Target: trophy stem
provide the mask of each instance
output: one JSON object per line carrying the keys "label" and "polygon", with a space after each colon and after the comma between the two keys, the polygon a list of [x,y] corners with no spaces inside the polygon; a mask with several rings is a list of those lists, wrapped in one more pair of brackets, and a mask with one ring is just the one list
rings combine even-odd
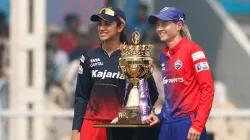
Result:
{"label": "trophy stem", "polygon": [[128,97],[128,101],[127,102],[126,107],[131,107],[135,108],[139,107],[139,94],[138,85],[139,79],[135,78],[134,78],[130,80],[131,82],[132,84],[133,82],[133,87],[130,92]]}

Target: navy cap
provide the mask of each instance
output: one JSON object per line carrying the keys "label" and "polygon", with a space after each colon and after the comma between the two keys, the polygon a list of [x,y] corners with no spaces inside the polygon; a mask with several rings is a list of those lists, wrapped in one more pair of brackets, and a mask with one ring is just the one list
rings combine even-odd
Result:
{"label": "navy cap", "polygon": [[106,12],[99,13],[101,14],[95,14],[91,16],[90,20],[94,22],[100,21],[99,20],[100,18],[106,21],[114,21],[118,22],[122,24],[126,24],[126,17],[123,11],[118,8],[109,7],[113,12],[114,10],[114,14],[116,15],[112,16],[107,14],[104,13]]}
{"label": "navy cap", "polygon": [[180,22],[184,23],[184,21],[186,18],[185,19],[185,14],[178,9],[179,8],[173,7],[166,7],[164,8],[157,14],[149,16],[148,21],[151,24],[156,24],[157,20],[158,19],[166,21],[173,21]]}

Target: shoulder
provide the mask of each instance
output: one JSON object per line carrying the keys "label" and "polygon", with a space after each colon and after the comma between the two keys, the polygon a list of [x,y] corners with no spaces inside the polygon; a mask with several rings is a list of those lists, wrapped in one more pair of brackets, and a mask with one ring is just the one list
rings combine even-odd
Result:
{"label": "shoulder", "polygon": [[195,42],[190,40],[186,40],[187,45],[188,43],[188,48],[191,53],[198,51],[200,51],[204,52],[204,51],[200,45],[199,45]]}
{"label": "shoulder", "polygon": [[184,51],[191,60],[195,61],[199,59],[206,58],[205,52],[204,51],[201,46],[200,46],[196,43],[193,41],[186,39],[185,41],[185,45],[183,46],[183,50],[186,50]]}
{"label": "shoulder", "polygon": [[206,57],[205,50],[204,52],[203,48],[193,41],[187,40],[187,43],[190,44],[186,46],[188,46],[189,57],[190,55],[193,62],[200,59],[205,59]]}
{"label": "shoulder", "polygon": [[184,47],[186,51],[186,53],[188,53],[192,55],[195,53],[197,53],[201,54],[201,53],[205,54],[205,53],[202,47],[193,41],[186,39],[185,42],[185,46]]}
{"label": "shoulder", "polygon": [[82,53],[82,55],[86,57],[91,57],[89,58],[94,57],[99,54],[100,54],[101,50],[102,51],[100,47],[98,48],[93,48],[89,49]]}

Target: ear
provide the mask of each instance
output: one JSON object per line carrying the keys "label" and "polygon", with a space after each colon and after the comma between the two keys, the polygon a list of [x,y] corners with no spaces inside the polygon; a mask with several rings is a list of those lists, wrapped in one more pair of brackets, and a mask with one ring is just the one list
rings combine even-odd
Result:
{"label": "ear", "polygon": [[177,22],[177,30],[181,30],[183,25],[183,23],[181,22]]}
{"label": "ear", "polygon": [[118,32],[120,33],[124,30],[125,26],[124,24],[120,24],[122,25],[118,26]]}

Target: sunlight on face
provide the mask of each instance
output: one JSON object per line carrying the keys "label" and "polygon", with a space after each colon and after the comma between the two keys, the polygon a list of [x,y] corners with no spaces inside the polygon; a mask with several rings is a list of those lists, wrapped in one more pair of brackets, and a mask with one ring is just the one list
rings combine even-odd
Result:
{"label": "sunlight on face", "polygon": [[115,22],[106,21],[102,19],[100,19],[98,23],[98,34],[101,40],[104,41],[108,40],[113,38],[114,36],[119,35],[119,31],[117,27],[117,23]]}
{"label": "sunlight on face", "polygon": [[173,40],[180,32],[181,26],[180,24],[173,21],[169,21],[157,20],[156,27],[156,31],[159,36],[161,40],[161,41],[165,42],[169,42]]}

